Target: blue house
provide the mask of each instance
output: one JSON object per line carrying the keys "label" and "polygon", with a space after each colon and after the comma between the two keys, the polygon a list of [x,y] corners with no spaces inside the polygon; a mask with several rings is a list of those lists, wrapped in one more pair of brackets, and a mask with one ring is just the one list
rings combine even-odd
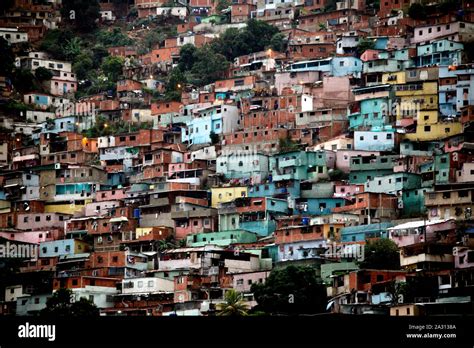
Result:
{"label": "blue house", "polygon": [[298,62],[290,65],[291,66],[287,69],[294,72],[307,71],[319,71],[324,73],[328,73],[333,76],[345,76],[349,75],[360,76],[363,66],[363,62],[358,58],[350,56],[345,57],[334,57],[322,59]]}
{"label": "blue house", "polygon": [[211,143],[211,133],[218,134],[216,135],[231,133],[237,129],[239,117],[239,112],[237,106],[225,105],[214,105],[203,109],[194,110],[193,118],[187,123],[187,127],[182,129],[182,142],[190,144],[202,144]]}
{"label": "blue house", "polygon": [[345,202],[344,198],[334,198],[302,198],[297,200],[296,207],[296,211],[302,214],[320,215],[327,214],[331,213],[333,208],[344,206]]}
{"label": "blue house", "polygon": [[350,226],[342,228],[340,232],[341,234],[341,242],[360,242],[365,241],[370,238],[388,238],[387,229],[394,226],[394,224],[390,222],[383,222],[379,223],[366,225],[354,226]]}
{"label": "blue house", "polygon": [[421,45],[417,47],[417,51],[416,64],[418,67],[425,66],[436,65],[436,64],[445,66],[452,65],[455,63],[460,63],[462,58],[462,53],[464,48],[464,44],[444,39],[440,40],[437,40],[425,45]]}
{"label": "blue house", "polygon": [[256,185],[250,186],[248,190],[248,197],[283,197],[290,196],[295,198],[300,196],[300,182],[297,180],[292,180],[284,183],[276,182],[272,182]]}
{"label": "blue house", "polygon": [[393,151],[396,145],[395,140],[395,129],[373,129],[370,131],[354,131],[354,149],[361,151]]}

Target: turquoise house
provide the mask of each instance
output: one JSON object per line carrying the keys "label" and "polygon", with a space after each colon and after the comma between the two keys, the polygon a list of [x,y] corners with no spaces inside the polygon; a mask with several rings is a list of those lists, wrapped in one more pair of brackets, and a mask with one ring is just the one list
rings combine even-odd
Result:
{"label": "turquoise house", "polygon": [[253,243],[257,241],[257,234],[248,231],[240,230],[232,230],[228,231],[211,232],[193,234],[187,236],[186,241],[186,245],[189,247],[201,247],[208,244],[211,244],[219,246],[226,247],[232,244],[241,243]]}
{"label": "turquoise house", "polygon": [[387,229],[394,226],[394,224],[390,222],[382,222],[380,223],[372,224],[368,225],[350,226],[342,228],[340,232],[341,236],[341,242],[362,242],[368,239],[373,238],[388,238]]}

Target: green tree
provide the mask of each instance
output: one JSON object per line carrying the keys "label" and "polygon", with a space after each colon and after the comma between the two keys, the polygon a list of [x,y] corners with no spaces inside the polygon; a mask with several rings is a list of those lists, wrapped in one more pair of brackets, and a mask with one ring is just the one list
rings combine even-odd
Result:
{"label": "green tree", "polygon": [[160,43],[164,42],[167,37],[168,36],[164,33],[160,31],[156,30],[152,30],[146,34],[144,41],[144,44],[147,49],[150,50],[157,45],[162,44]]}
{"label": "green tree", "polygon": [[389,293],[391,300],[391,305],[395,305],[400,302],[399,301],[399,297],[400,295],[405,296],[406,292],[406,283],[404,282],[398,282],[394,280],[392,280],[388,285],[387,292]]}
{"label": "green tree", "polygon": [[24,93],[32,91],[39,88],[38,87],[35,77],[30,70],[20,69],[16,69],[13,73],[13,77],[12,79],[13,85],[17,91],[21,92],[19,93]]}
{"label": "green tree", "polygon": [[302,314],[317,313],[324,312],[327,302],[326,287],[322,284],[313,267],[304,266],[289,266],[283,269],[276,269],[271,271],[270,275],[264,284],[252,284],[251,291],[253,292],[258,305],[255,310],[270,313]]}
{"label": "green tree", "polygon": [[408,14],[410,18],[417,20],[425,20],[427,17],[426,6],[422,4],[418,3],[413,3],[409,8],[408,10]]}
{"label": "green tree", "polygon": [[285,34],[281,33],[275,33],[270,40],[270,48],[274,50],[279,52],[283,52],[286,50],[287,44],[287,38]]}
{"label": "green tree", "polygon": [[100,8],[98,0],[62,0],[61,14],[63,21],[73,26],[77,30],[83,32],[90,32],[94,30],[97,26],[97,21],[100,17]]}
{"label": "green tree", "polygon": [[216,11],[220,13],[224,10],[228,8],[231,4],[231,1],[227,0],[218,0],[218,3],[216,7]]}
{"label": "green tree", "polygon": [[133,40],[123,33],[119,27],[115,27],[111,29],[106,29],[98,31],[96,35],[98,43],[102,44],[104,47],[121,46],[126,46],[132,44]]}
{"label": "green tree", "polygon": [[173,69],[169,75],[167,83],[165,87],[166,91],[165,94],[165,98],[168,100],[180,101],[181,97],[181,93],[186,83],[186,77],[179,67]]}
{"label": "green tree", "polygon": [[217,315],[220,316],[248,316],[248,306],[244,303],[242,294],[232,289],[225,293],[225,302],[217,305],[218,312]]}
{"label": "green tree", "polygon": [[325,4],[324,11],[328,12],[335,11],[337,9],[337,5],[336,4],[337,0],[327,0]]}
{"label": "green tree", "polygon": [[337,181],[346,180],[348,179],[348,175],[346,173],[339,169],[336,169],[332,170],[332,169],[328,171],[328,174],[330,181]]}
{"label": "green tree", "polygon": [[219,142],[219,138],[220,139],[218,134],[217,134],[213,131],[211,131],[210,134],[211,143],[213,144],[217,144]]}
{"label": "green tree", "polygon": [[91,69],[93,69],[94,64],[89,52],[85,51],[78,55],[76,62],[73,65],[73,70],[76,74],[79,80],[83,80],[87,78],[89,73]]}
{"label": "green tree", "polygon": [[0,65],[0,75],[11,77],[14,66],[14,55],[8,43],[4,38],[0,38],[0,56],[2,61]]}
{"label": "green tree", "polygon": [[252,19],[248,21],[248,22],[246,27],[242,29],[230,28],[225,31],[220,37],[214,40],[211,44],[214,51],[226,57],[230,61],[239,56],[256,52],[262,51],[271,46],[271,40],[275,34],[279,33],[279,29],[263,21]]}
{"label": "green tree", "polygon": [[67,59],[66,54],[67,51],[65,47],[67,43],[74,39],[74,34],[70,30],[66,29],[55,29],[53,30],[48,30],[40,45],[40,49],[45,51],[50,54],[53,58],[61,60]]}
{"label": "green tree", "polygon": [[73,38],[67,42],[64,48],[65,54],[69,61],[70,60],[75,60],[76,57],[81,53],[82,49],[82,42],[80,38],[76,37]]}
{"label": "green tree", "polygon": [[279,151],[282,152],[295,151],[299,149],[299,147],[297,143],[292,140],[288,135],[287,137],[283,137],[279,139]]}
{"label": "green tree", "polygon": [[114,56],[107,56],[103,61],[102,66],[101,64],[101,69],[104,73],[110,82],[117,82],[120,77],[122,74],[123,67],[124,63],[124,59],[122,57]]}
{"label": "green tree", "polygon": [[474,40],[470,40],[463,43],[464,44],[463,57],[463,61],[474,61]]}
{"label": "green tree", "polygon": [[363,39],[361,40],[360,40],[358,45],[357,47],[357,51],[360,57],[366,50],[370,49],[374,49],[375,45],[375,43],[373,40],[367,39]]}
{"label": "green tree", "polygon": [[227,69],[230,63],[220,54],[214,52],[209,45],[205,45],[197,50],[195,55],[196,57],[196,61],[193,65],[191,72],[191,83],[200,86],[206,85],[211,83],[219,79],[224,77],[224,73]]}
{"label": "green tree", "polygon": [[178,65],[179,69],[183,72],[190,71],[192,68],[196,60],[196,56],[195,58],[197,48],[194,45],[190,44],[186,44],[181,47],[179,57]]}
{"label": "green tree", "polygon": [[101,63],[109,54],[108,50],[103,46],[100,44],[96,44],[91,50],[91,56],[94,68],[99,68]]}
{"label": "green tree", "polygon": [[365,247],[364,252],[364,259],[359,263],[359,267],[367,269],[382,269],[395,270],[400,269],[400,256],[398,247],[392,240],[385,238],[381,238],[374,241],[368,242]]}
{"label": "green tree", "polygon": [[166,239],[158,241],[158,249],[161,253],[162,252],[166,250],[177,248],[177,246],[173,236],[168,236]]}
{"label": "green tree", "polygon": [[47,81],[51,80],[53,76],[53,73],[49,70],[48,69],[43,67],[40,67],[35,70],[35,75],[39,82]]}
{"label": "green tree", "polygon": [[82,297],[79,301],[75,301],[73,293],[70,289],[61,288],[54,293],[47,301],[46,306],[41,312],[41,316],[68,317],[80,317],[99,316],[99,309],[90,301]]}

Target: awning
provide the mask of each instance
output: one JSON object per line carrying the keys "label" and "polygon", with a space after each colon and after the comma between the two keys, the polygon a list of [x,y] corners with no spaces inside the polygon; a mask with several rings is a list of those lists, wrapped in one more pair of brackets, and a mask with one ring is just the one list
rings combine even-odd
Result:
{"label": "awning", "polygon": [[333,300],[329,302],[326,308],[326,310],[328,310],[334,305],[335,301]]}
{"label": "awning", "polygon": [[29,154],[31,155],[27,155],[15,157],[13,158],[13,162],[16,162],[28,160],[33,160],[38,158],[38,155],[36,154]]}
{"label": "awning", "polygon": [[14,184],[4,185],[4,188],[6,188],[18,186],[20,185],[17,183]]}
{"label": "awning", "polygon": [[110,221],[110,223],[119,222],[128,222],[128,218],[122,216],[122,217],[111,218]]}

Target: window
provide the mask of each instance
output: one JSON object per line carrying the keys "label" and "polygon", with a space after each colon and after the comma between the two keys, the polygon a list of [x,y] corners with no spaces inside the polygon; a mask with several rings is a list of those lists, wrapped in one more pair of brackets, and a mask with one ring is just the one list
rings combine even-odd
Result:
{"label": "window", "polygon": [[68,252],[71,250],[71,246],[70,245],[66,245],[65,247],[65,251]]}
{"label": "window", "polygon": [[427,125],[428,126],[424,126],[424,131],[426,132],[430,132],[431,130],[431,126]]}
{"label": "window", "polygon": [[138,281],[137,286],[138,288],[142,288],[143,286],[143,281]]}

